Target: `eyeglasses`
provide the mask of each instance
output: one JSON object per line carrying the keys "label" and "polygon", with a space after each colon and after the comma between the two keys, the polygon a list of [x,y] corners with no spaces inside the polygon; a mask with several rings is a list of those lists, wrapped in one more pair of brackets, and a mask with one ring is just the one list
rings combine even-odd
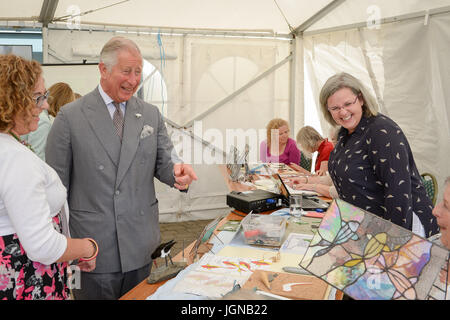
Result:
{"label": "eyeglasses", "polygon": [[350,107],[351,106],[355,104],[359,96],[360,95],[356,96],[354,101],[353,102],[349,102],[345,103],[342,107],[336,106],[327,109],[331,112],[334,113],[335,113],[339,112],[341,109],[345,109]]}
{"label": "eyeglasses", "polygon": [[44,101],[48,99],[49,97],[49,91],[46,91],[44,94],[44,95],[39,96],[35,98],[32,99],[35,101],[36,105],[36,107],[41,108],[44,102]]}

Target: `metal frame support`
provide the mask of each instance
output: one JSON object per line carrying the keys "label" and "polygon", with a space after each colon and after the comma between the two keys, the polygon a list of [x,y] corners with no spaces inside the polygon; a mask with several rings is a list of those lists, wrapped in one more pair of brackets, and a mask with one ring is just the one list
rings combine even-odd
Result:
{"label": "metal frame support", "polygon": [[162,117],[163,121],[169,125],[177,129],[182,131],[184,134],[188,135],[194,140],[200,142],[206,147],[215,150],[220,153],[225,157],[228,156],[226,152],[214,146],[214,145],[207,141],[197,136],[193,133],[184,129],[186,128],[179,125],[173,121],[163,116]]}
{"label": "metal frame support", "polygon": [[334,0],[331,2],[319,11],[314,15],[308,19],[303,23],[301,25],[294,29],[293,33],[297,35],[298,35],[302,33],[307,29],[332,11],[346,1],[347,0]]}
{"label": "metal frame support", "polygon": [[[379,23],[381,25],[389,23],[398,22],[414,19],[422,19],[427,16],[430,17],[436,15],[442,14],[446,14],[450,13],[450,6],[447,6],[438,8],[435,9],[425,10],[408,14],[400,15],[381,19]],[[357,23],[339,26],[337,27],[327,28],[310,31],[306,31],[302,34],[305,36],[309,36],[313,35],[345,30],[362,28],[367,27],[367,21]]]}
{"label": "metal frame support", "polygon": [[42,23],[44,27],[47,27],[49,23],[53,20],[59,0],[44,0],[43,5],[42,3],[41,11],[39,16],[38,21]]}
{"label": "metal frame support", "polygon": [[199,120],[205,117],[219,108],[249,88],[262,79],[282,66],[289,61],[292,61],[293,57],[294,57],[292,53],[281,61],[264,72],[234,92],[217,103],[193,119],[186,123],[183,127],[188,127],[192,126],[194,122]]}
{"label": "metal frame support", "polygon": [[289,71],[290,75],[289,88],[290,88],[289,93],[289,121],[291,129],[295,130],[295,124],[296,94],[296,76],[297,62],[296,55],[297,49],[296,38],[294,37],[291,41],[290,48],[291,46],[291,52],[290,56],[294,57],[290,61],[290,67]]}

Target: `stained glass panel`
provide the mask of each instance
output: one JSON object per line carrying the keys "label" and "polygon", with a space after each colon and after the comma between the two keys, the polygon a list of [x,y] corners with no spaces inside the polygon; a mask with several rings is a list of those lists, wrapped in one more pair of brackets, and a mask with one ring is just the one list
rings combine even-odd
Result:
{"label": "stained glass panel", "polygon": [[383,300],[388,299],[426,299],[432,286],[447,258],[449,252],[444,248],[418,236],[410,231],[366,211],[351,205],[337,198],[329,208],[299,265],[355,299]]}

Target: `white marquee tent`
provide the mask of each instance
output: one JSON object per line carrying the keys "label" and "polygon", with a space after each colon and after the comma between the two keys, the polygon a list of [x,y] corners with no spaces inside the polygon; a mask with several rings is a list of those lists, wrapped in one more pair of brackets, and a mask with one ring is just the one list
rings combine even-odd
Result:
{"label": "white marquee tent", "polygon": [[[240,0],[17,0],[0,2],[0,29],[17,30],[42,30],[44,67],[47,86],[59,81],[67,82],[82,95],[90,91],[98,84],[97,62],[100,49],[109,38],[118,34],[130,37],[138,43],[146,61],[146,78],[142,84],[141,97],[158,106],[166,119],[176,147],[186,161],[192,162],[200,178],[191,188],[189,194],[182,194],[159,183],[158,192],[162,222],[212,218],[227,211],[225,196],[228,191],[216,164],[234,141],[243,137],[251,142],[250,159],[257,159],[259,141],[264,138],[264,127],[274,116],[290,120],[292,138],[303,125],[312,124],[326,135],[329,127],[317,108],[319,91],[325,80],[336,72],[345,71],[359,77],[377,98],[381,112],[395,120],[402,128],[409,140],[419,171],[432,173],[437,177],[441,192],[445,177],[450,175],[450,21],[450,0]],[[195,139],[188,149],[181,150],[183,134],[195,135]],[[217,146],[216,152],[207,146]],[[256,131],[257,142],[252,140]]]}

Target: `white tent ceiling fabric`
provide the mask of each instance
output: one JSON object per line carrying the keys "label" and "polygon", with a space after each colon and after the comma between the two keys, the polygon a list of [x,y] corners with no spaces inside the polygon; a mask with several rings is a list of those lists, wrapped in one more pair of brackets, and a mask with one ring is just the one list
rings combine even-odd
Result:
{"label": "white tent ceiling fabric", "polygon": [[[283,40],[174,36],[164,35],[162,39],[163,48],[178,58],[162,61],[154,59],[149,61],[158,69],[162,71],[167,88],[167,95],[163,108],[160,101],[147,101],[159,106],[164,116],[183,127],[189,122],[208,110],[218,102],[226,98],[248,84],[253,79],[284,59],[289,55],[290,41]],[[275,117],[289,118],[289,69],[287,64],[247,88],[206,116],[199,118],[194,127],[190,127],[190,132],[212,144],[222,151],[229,151],[231,145],[239,144],[242,152],[246,141],[250,144],[250,161],[257,162],[259,155],[259,143],[266,138],[265,127],[268,121]],[[191,188],[188,196],[171,191],[159,183],[157,187],[161,212],[161,221],[167,222],[205,216],[205,205],[224,208],[227,191],[222,174],[217,175],[217,163],[223,164],[226,160],[220,151],[215,152],[197,142],[191,143],[192,150],[182,150],[184,162],[194,164],[201,180]],[[81,58],[90,61],[99,61],[95,50],[100,51],[103,44],[114,35],[110,32],[87,32],[49,29],[46,36],[50,50],[46,58],[49,63],[55,63],[62,60],[66,62],[79,62]],[[152,44],[156,46],[153,50],[158,50],[156,35],[130,35],[141,48],[145,57],[145,48],[151,48]],[[90,75],[84,74],[86,78],[98,79],[98,71]],[[180,139],[173,139],[175,145],[182,145]],[[53,81],[47,78],[47,86],[51,85]],[[240,142],[241,132],[246,138]],[[86,56],[77,54],[84,51]],[[204,204],[198,198],[202,196]],[[80,91],[84,94],[90,91]]]}
{"label": "white tent ceiling fabric", "polygon": [[[264,30],[279,34],[286,34],[290,32],[287,22],[294,28],[300,25],[329,4],[334,0],[317,0],[313,1],[301,0],[180,0],[59,0],[54,17],[58,18],[81,12],[81,16],[73,18],[74,22],[86,25],[92,23],[98,25],[119,25],[179,29],[238,30]],[[353,23],[364,22],[369,19],[386,18],[450,5],[449,0],[346,0],[311,26],[308,31],[324,29]],[[44,0],[16,0],[13,5],[7,1],[0,1],[1,18],[13,21],[37,21]]]}
{"label": "white tent ceiling fabric", "polygon": [[[304,125],[304,113],[310,106],[304,106],[304,80],[310,82],[316,104],[321,86],[328,77],[337,72],[346,71],[360,78],[378,99],[382,112],[393,118],[402,128],[408,138],[420,171],[433,173],[438,179],[441,192],[443,180],[450,175],[450,63],[447,58],[450,54],[450,0],[349,0],[343,1],[321,0],[312,1],[288,0],[129,0],[59,0],[55,14],[55,18],[78,12],[94,11],[75,18],[67,23],[50,24],[44,31],[44,63],[97,62],[100,49],[107,40],[115,34],[127,36],[138,43],[145,57],[162,73],[167,90],[167,96],[161,108],[161,95],[150,101],[160,107],[164,116],[182,126],[214,107],[218,108],[201,118],[203,138],[224,151],[228,151],[229,144],[224,139],[227,129],[258,130],[262,130],[271,118],[280,117],[291,120],[291,137]],[[158,183],[157,189],[160,202],[161,218],[163,222],[211,218],[226,211],[225,195],[228,191],[216,165],[193,163],[202,181],[194,184],[187,196]],[[26,21],[36,23],[44,0],[16,0],[13,5],[5,1],[0,2],[0,27],[15,25],[31,27]],[[67,73],[48,70],[47,86],[72,75],[74,89],[85,95],[98,80],[96,69],[86,67],[85,80],[81,79],[75,68]],[[340,4],[313,23],[291,43],[286,36],[329,4]],[[382,24],[384,19],[440,9],[446,13],[394,23]],[[288,57],[292,53],[293,59],[254,83],[254,79]],[[216,31],[233,32],[242,31],[246,35],[230,37],[218,37]],[[269,35],[259,39],[249,38],[252,32],[261,32]],[[157,31],[162,31],[163,48],[158,44]],[[191,156],[200,145],[196,142],[191,144]],[[328,132],[328,125],[321,119],[322,132]],[[213,157],[210,150],[203,148],[204,154]],[[361,27],[352,29],[347,26],[359,23]],[[177,137],[177,130],[169,129],[173,137]],[[308,69],[309,79],[305,79],[304,67]],[[79,31],[74,22],[82,24]],[[161,49],[166,59],[161,60]],[[184,34],[176,33],[183,28]]]}

